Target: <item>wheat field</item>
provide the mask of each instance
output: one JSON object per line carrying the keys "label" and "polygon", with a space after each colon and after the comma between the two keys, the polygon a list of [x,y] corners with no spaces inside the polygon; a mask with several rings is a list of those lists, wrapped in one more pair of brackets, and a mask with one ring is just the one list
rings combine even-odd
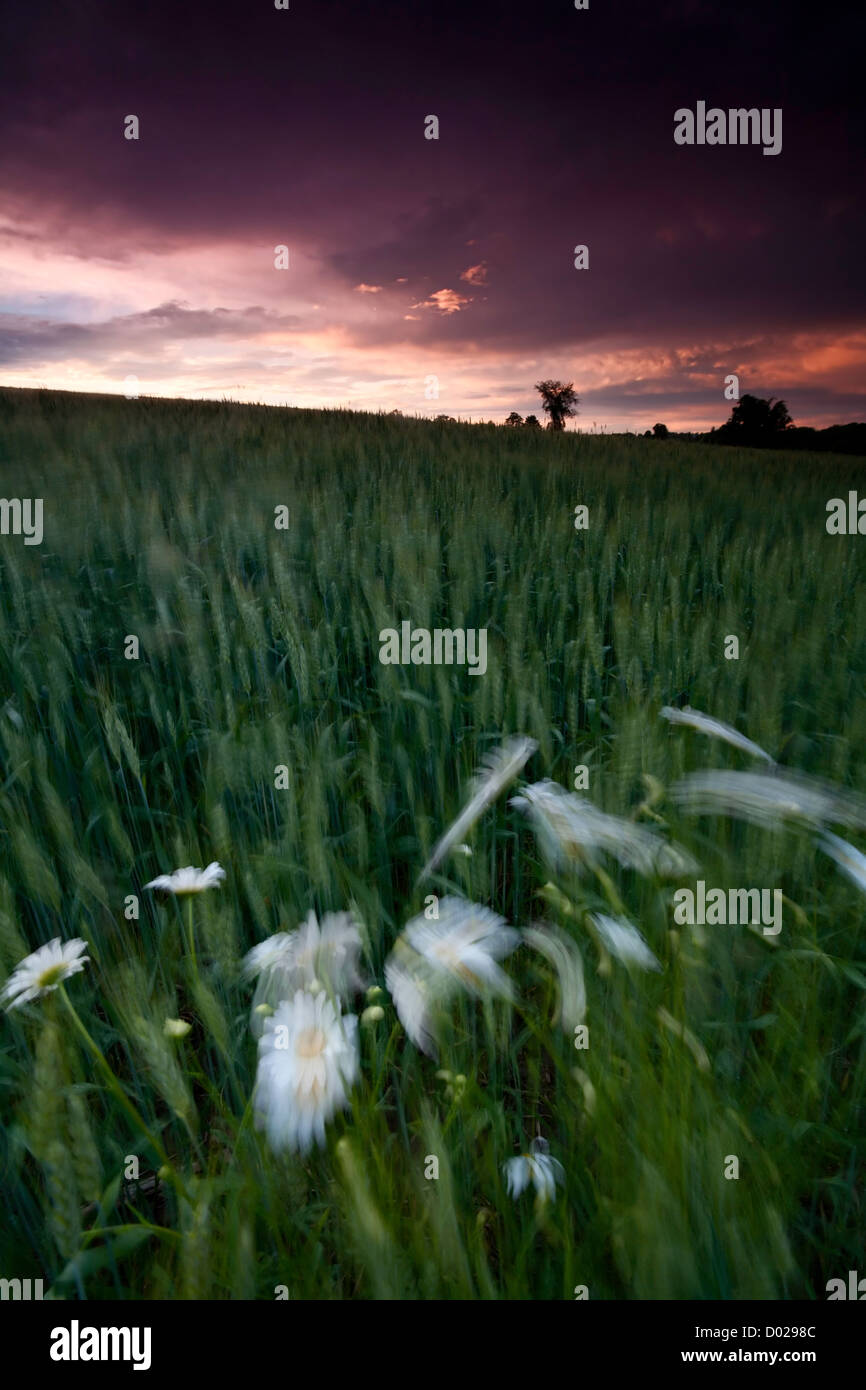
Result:
{"label": "wheat field", "polygon": [[[797,823],[775,828],[689,811],[669,790],[696,770],[753,770],[748,753],[659,717],[662,707],[690,705],[734,726],[789,770],[866,795],[866,542],[825,533],[826,501],[866,485],[865,461],[368,415],[0,390],[3,497],[44,499],[43,543],[0,535],[0,981],[44,942],[83,938],[90,963],[61,988],[3,1014],[0,1041],[0,1272],[45,1280],[53,1299],[574,1299],[824,1299],[827,1280],[858,1266],[866,1075],[864,893]],[[324,1144],[305,1154],[274,1153],[255,1120],[256,1047],[245,953],[308,917],[352,909],[365,935],[358,1077]],[[515,998],[453,997],[435,1060],[412,1043],[385,986],[385,959],[431,893],[483,904],[520,930],[548,922],[575,943],[585,968],[587,1047],[557,1022],[557,971],[525,940],[502,962]],[[675,883],[609,861],[600,873],[551,868],[515,794],[547,778],[572,792],[581,766],[592,805],[683,845],[709,886],[781,888],[785,922],[777,937],[739,926],[678,927],[671,906]],[[506,738],[523,735],[537,745],[513,786],[495,799],[425,883],[417,879],[436,842],[461,811],[473,773]],[[487,629],[487,671],[380,662],[378,633],[407,619],[417,628]],[[563,1172],[553,1197],[508,1193],[503,1166],[541,1133]],[[638,927],[661,969],[638,970],[600,949],[587,915],[617,908]],[[218,861],[225,881],[188,902],[144,888],[157,875]],[[575,529],[576,505],[588,507],[588,528]]]}

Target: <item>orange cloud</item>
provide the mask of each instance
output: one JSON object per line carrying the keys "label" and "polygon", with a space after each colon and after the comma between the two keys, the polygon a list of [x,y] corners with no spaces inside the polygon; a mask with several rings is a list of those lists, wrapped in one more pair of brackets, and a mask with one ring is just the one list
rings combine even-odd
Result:
{"label": "orange cloud", "polygon": [[445,288],[432,294],[428,300],[413,304],[411,308],[436,308],[444,314],[451,314],[460,311],[470,300],[449,288]]}
{"label": "orange cloud", "polygon": [[486,285],[487,267],[485,261],[470,267],[461,273],[460,279],[472,285],[479,286]]}

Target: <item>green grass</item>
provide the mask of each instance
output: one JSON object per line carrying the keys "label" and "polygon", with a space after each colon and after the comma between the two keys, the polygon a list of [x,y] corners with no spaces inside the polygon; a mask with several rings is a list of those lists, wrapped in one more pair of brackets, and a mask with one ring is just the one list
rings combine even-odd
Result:
{"label": "green grass", "polygon": [[[866,483],[863,460],[420,422],[368,415],[0,390],[2,495],[44,498],[44,543],[0,536],[0,978],[51,937],[85,936],[93,960],[66,992],[173,1171],[132,1194],[122,1180],[131,1154],[148,1180],[162,1162],[71,1026],[59,992],[3,1016],[0,1035],[0,1276],[45,1277],[58,1297],[144,1298],[294,1298],[569,1298],[584,1283],[591,1299],[825,1298],[825,1284],[860,1262],[866,1032],[862,895],[805,836],[680,815],[666,798],[655,807],[713,886],[782,887],[787,899],[783,931],[772,943],[738,927],[674,928],[670,885],[612,872],[619,895],[665,968],[659,974],[597,973],[598,955],[578,917],[556,916],[538,892],[550,879],[524,818],[501,797],[469,835],[474,856],[449,858],[431,887],[414,884],[432,845],[460,809],[467,779],[486,751],[514,732],[539,741],[525,776],[572,785],[575,764],[590,766],[590,799],[615,814],[635,813],[649,773],[665,787],[692,768],[750,766],[743,754],[659,718],[661,705],[686,702],[734,724],[788,765],[866,792],[866,541],[825,534],[826,501]],[[250,1121],[256,1054],[240,960],[252,944],[317,912],[356,907],[370,938],[369,974],[380,983],[393,939],[431,891],[464,893],[521,926],[548,916],[579,941],[587,970],[589,1049],[549,1024],[556,992],[545,962],[524,945],[507,962],[521,1006],[456,1004],[438,1067],[412,1047],[386,997],[384,1021],[361,1031],[362,1072],[351,1105],[310,1159],[274,1158]],[[406,618],[417,627],[488,628],[488,672],[380,665],[378,632]],[[501,1167],[541,1127],[567,1179],[548,1209],[506,1196]],[[156,874],[217,859],[228,872],[222,888],[194,900],[199,983],[190,968],[182,910],[141,889]],[[709,1071],[657,1016],[662,1006],[706,1048]],[[581,907],[599,904],[588,883],[559,883]],[[162,1021],[182,1016],[193,1025],[185,1040],[166,1040]],[[435,1074],[442,1067],[468,1078],[459,1101]],[[574,531],[576,504],[590,506],[590,530]],[[739,661],[724,659],[726,635],[739,636]],[[439,1181],[424,1179],[426,1155],[439,1157]],[[273,527],[278,505],[290,507],[289,530]],[[274,788],[276,766],[289,767],[289,789]],[[739,1180],[723,1177],[730,1154],[739,1156]],[[124,658],[128,636],[140,639],[139,660]]]}

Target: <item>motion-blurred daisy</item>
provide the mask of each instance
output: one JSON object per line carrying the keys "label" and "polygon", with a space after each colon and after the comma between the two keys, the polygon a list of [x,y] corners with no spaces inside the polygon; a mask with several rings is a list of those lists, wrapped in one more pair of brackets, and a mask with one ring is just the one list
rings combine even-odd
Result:
{"label": "motion-blurred daisy", "polygon": [[264,1033],[259,1042],[259,1057],[255,1096],[257,1127],[265,1129],[272,1150],[307,1153],[314,1143],[325,1144],[325,1126],[338,1110],[349,1106],[348,1094],[357,1077],[359,1069],[357,1018],[342,1015],[324,992],[314,996],[299,989],[291,1000],[283,1000],[273,1015],[264,1022]]}
{"label": "motion-blurred daisy", "polygon": [[508,1160],[502,1165],[506,1178],[507,1191],[514,1199],[518,1198],[531,1181],[541,1200],[546,1201],[555,1195],[556,1184],[564,1182],[564,1170],[561,1163],[549,1155],[549,1144],[541,1137],[532,1140],[530,1151]]}
{"label": "motion-blurred daisy", "polygon": [[11,1000],[5,1006],[7,1010],[24,1005],[34,999],[55,990],[62,981],[83,970],[85,961],[90,958],[82,954],[87,948],[87,942],[78,938],[62,943],[60,938],[56,938],[27,957],[19,964],[4,986],[0,999]]}
{"label": "motion-blurred daisy", "polygon": [[296,931],[279,933],[253,947],[244,959],[244,970],[247,976],[275,976],[274,984],[283,990],[278,998],[287,998],[298,989],[308,988],[317,980],[337,997],[345,998],[366,986],[358,970],[358,961],[363,944],[359,925],[351,912],[329,913],[324,915],[320,924],[311,910],[304,922]]}
{"label": "motion-blurred daisy", "polygon": [[457,897],[445,897],[438,903],[439,919],[428,919],[422,914],[411,920],[404,929],[386,963],[386,982],[401,1021],[409,1037],[426,1055],[437,1056],[432,1018],[434,1010],[461,986],[479,996],[488,993],[507,999],[513,998],[511,982],[496,962],[512,952],[520,941],[520,934],[490,909]]}
{"label": "motion-blurred daisy", "polygon": [[225,872],[215,860],[203,870],[189,866],[176,870],[170,875],[161,875],[143,886],[150,888],[181,896],[199,893],[218,886],[226,876]]}
{"label": "motion-blurred daisy", "polygon": [[485,907],[456,897],[445,897],[439,901],[439,920],[428,920],[423,914],[411,920],[405,928],[405,938],[435,971],[479,994],[486,988],[507,998],[512,996],[510,981],[496,962],[511,953],[520,942],[519,932],[507,925],[504,919]]}
{"label": "motion-blurred daisy", "polygon": [[634,869],[644,876],[679,877],[698,871],[697,863],[681,846],[664,840],[656,831],[602,811],[587,799],[565,791],[559,784],[548,779],[526,786],[510,803],[529,815],[544,858],[555,869],[571,867],[579,871],[586,865],[595,866],[600,852],[609,855],[624,867]]}

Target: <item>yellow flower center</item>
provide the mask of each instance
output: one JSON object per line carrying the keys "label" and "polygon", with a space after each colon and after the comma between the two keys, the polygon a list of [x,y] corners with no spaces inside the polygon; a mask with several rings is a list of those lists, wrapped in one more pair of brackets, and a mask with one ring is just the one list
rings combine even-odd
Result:
{"label": "yellow flower center", "polygon": [[53,964],[39,976],[38,985],[39,989],[47,989],[55,987],[63,979],[66,969],[65,963]]}
{"label": "yellow flower center", "polygon": [[313,1058],[319,1056],[325,1049],[327,1042],[326,1034],[320,1028],[309,1028],[299,1034],[296,1044],[296,1052],[299,1057],[306,1058]]}

